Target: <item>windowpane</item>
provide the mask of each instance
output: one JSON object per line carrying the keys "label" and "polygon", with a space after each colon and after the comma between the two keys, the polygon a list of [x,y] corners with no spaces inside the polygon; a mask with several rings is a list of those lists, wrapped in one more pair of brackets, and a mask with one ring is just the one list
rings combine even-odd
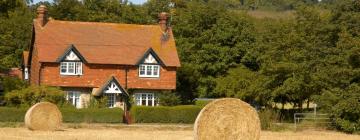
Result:
{"label": "windowpane", "polygon": [[145,66],[144,65],[140,65],[140,75],[145,75]]}
{"label": "windowpane", "polygon": [[76,70],[75,74],[82,74],[82,63],[80,62],[76,62]]}
{"label": "windowpane", "polygon": [[68,65],[68,73],[73,73],[71,74],[75,73],[75,63],[73,62],[69,62]]}
{"label": "windowpane", "polygon": [[62,61],[60,68],[61,66],[61,73],[66,73],[67,71],[67,63],[63,62]]}
{"label": "windowpane", "polygon": [[110,107],[114,107],[116,102],[116,95],[114,94],[105,94],[107,97],[107,106]]}
{"label": "windowpane", "polygon": [[147,67],[146,75],[151,76],[152,72],[152,67],[153,66],[149,65]]}
{"label": "windowpane", "polygon": [[159,75],[158,70],[159,72],[159,66],[154,66],[153,73],[154,76],[158,76]]}

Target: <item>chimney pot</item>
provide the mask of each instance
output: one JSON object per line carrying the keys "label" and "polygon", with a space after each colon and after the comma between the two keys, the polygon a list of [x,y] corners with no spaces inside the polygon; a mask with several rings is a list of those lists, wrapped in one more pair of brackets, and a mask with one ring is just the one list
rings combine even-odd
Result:
{"label": "chimney pot", "polygon": [[37,21],[42,27],[46,25],[44,24],[46,24],[48,20],[48,16],[47,7],[44,5],[40,5],[37,9]]}

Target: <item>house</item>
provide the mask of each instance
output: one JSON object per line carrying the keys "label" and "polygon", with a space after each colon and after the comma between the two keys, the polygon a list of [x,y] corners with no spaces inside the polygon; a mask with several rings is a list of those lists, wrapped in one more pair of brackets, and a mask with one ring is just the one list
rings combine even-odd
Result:
{"label": "house", "polygon": [[132,98],[136,105],[153,106],[157,106],[157,94],[163,91],[176,90],[176,72],[180,65],[173,35],[171,28],[167,24],[167,14],[163,13],[159,14],[159,25],[142,25],[111,23],[89,22],[61,21],[49,18],[45,5],[37,8],[37,17],[33,22],[33,28],[31,44],[28,52],[24,52],[23,59],[23,77],[34,85],[43,85],[59,87],[67,92],[66,99],[78,108],[83,108],[89,105],[90,100],[97,97],[106,96],[108,100],[107,105],[110,107],[119,107],[124,108],[125,100]]}

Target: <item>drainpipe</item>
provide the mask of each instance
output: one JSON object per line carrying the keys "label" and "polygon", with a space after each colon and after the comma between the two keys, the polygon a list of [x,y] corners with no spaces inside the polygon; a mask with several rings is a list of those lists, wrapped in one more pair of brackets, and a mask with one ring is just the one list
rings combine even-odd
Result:
{"label": "drainpipe", "polygon": [[127,87],[128,81],[128,70],[129,72],[128,66],[126,66],[125,71],[125,87],[126,91],[127,89],[128,85]]}
{"label": "drainpipe", "polygon": [[41,83],[41,75],[42,67],[42,63],[40,63],[39,72],[38,79],[39,77],[38,82],[39,87]]}

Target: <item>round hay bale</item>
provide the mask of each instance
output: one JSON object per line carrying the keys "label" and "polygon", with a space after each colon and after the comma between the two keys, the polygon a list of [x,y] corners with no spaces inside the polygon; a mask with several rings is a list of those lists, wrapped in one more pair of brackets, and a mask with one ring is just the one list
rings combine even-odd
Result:
{"label": "round hay bale", "polygon": [[26,112],[25,119],[25,124],[28,129],[33,130],[38,130],[53,131],[59,129],[61,125],[62,121],[62,116],[60,111],[55,104],[54,104],[47,102],[41,102],[34,105]]}
{"label": "round hay bale", "polygon": [[195,140],[255,140],[259,140],[261,128],[260,127],[260,121],[257,113],[255,109],[248,104],[238,99],[230,98],[224,98],[215,100],[206,105],[201,111],[197,117],[194,127],[195,136]]}

